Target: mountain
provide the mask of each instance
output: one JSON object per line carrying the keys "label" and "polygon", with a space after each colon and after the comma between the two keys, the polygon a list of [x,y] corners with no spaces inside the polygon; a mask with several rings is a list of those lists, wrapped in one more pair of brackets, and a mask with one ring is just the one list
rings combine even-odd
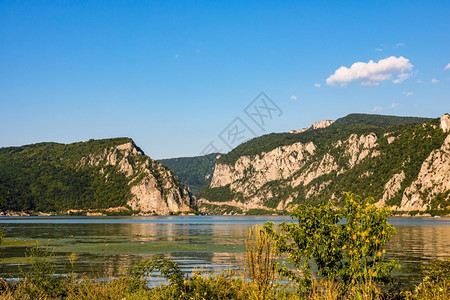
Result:
{"label": "mountain", "polygon": [[370,196],[375,198],[379,205],[388,204],[394,206],[395,210],[412,212],[417,211],[450,209],[450,118],[448,113],[437,119],[358,114],[351,114],[333,122],[329,120],[302,130],[294,130],[289,133],[274,133],[255,138],[237,147],[217,160],[211,182],[198,194],[201,211],[213,213],[247,213],[278,212],[288,210],[291,204],[304,203],[317,203],[334,199],[339,202],[344,191],[352,191],[364,197]]}
{"label": "mountain", "polygon": [[185,157],[165,159],[157,160],[162,164],[166,166],[174,172],[178,177],[183,184],[187,186],[191,190],[193,194],[199,193],[206,185],[210,183],[212,175],[214,170],[214,166],[217,159],[221,155],[218,153],[213,153],[206,155],[202,156],[190,157]]}
{"label": "mountain", "polygon": [[168,168],[146,156],[140,148],[129,138],[114,138],[69,144],[49,143],[42,143],[18,147],[0,148],[0,210],[55,212],[62,212],[71,210],[103,209],[126,206],[130,210],[167,215],[171,213],[188,212],[196,208],[196,200],[180,181]]}

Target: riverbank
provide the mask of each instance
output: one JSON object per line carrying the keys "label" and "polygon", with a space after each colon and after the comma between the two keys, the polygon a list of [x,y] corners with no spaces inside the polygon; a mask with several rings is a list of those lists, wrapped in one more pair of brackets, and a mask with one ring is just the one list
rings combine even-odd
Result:
{"label": "riverbank", "polygon": [[[55,216],[101,216],[105,217],[112,216],[110,217],[119,216],[133,216],[137,217],[148,216],[162,216],[155,213],[145,213],[138,211],[134,211],[127,208],[117,207],[106,209],[73,210],[69,210],[65,212],[52,212],[18,211],[6,211],[0,212],[0,217],[33,217],[40,216],[44,217]],[[450,210],[416,211],[392,211],[390,215],[393,217],[445,217],[450,218]],[[234,214],[226,213],[222,216],[276,216],[289,215],[289,212],[277,212],[257,210],[252,210],[246,214]],[[169,216],[176,216],[215,215],[202,212],[191,212],[187,213],[173,213]]]}
{"label": "riverbank", "polygon": [[404,285],[391,284],[382,286],[372,283],[356,284],[348,289],[341,284],[327,280],[313,279],[310,292],[306,296],[298,294],[298,285],[294,283],[281,283],[278,278],[273,281],[262,281],[262,279],[248,279],[249,273],[231,270],[225,271],[220,274],[208,274],[194,273],[189,277],[182,273],[176,264],[169,259],[164,259],[157,269],[166,279],[166,283],[152,288],[148,288],[147,281],[149,273],[145,272],[144,263],[128,270],[128,274],[117,278],[108,280],[79,277],[72,273],[68,273],[64,276],[53,276],[54,266],[48,262],[45,252],[34,252],[34,272],[24,274],[24,278],[19,281],[0,281],[0,299],[91,299],[191,299],[275,299],[279,300],[288,299],[327,299],[331,300],[338,299],[426,299],[450,299],[450,259],[435,263],[428,268],[426,277],[419,283],[406,289]]}

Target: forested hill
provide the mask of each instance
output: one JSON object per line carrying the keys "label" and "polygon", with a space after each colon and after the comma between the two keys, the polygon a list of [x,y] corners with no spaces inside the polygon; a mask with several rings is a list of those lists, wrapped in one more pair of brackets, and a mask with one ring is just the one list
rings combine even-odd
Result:
{"label": "forested hill", "polygon": [[195,207],[195,201],[189,192],[170,170],[145,155],[139,147],[129,138],[115,138],[113,139],[94,140],[69,144],[49,143],[41,143],[17,147],[0,148],[0,210],[55,212],[62,212],[71,209],[95,209],[125,206],[131,209],[162,214],[167,214],[173,212],[188,211]]}
{"label": "forested hill", "polygon": [[218,163],[233,164],[239,157],[256,155],[262,152],[268,152],[278,147],[290,145],[299,142],[303,143],[312,142],[317,145],[324,145],[331,141],[335,141],[347,137],[351,134],[358,134],[372,132],[376,132],[380,133],[385,132],[390,128],[396,130],[405,126],[431,121],[431,118],[389,116],[385,115],[365,114],[350,114],[346,116],[338,119],[330,125],[325,128],[307,130],[299,134],[294,134],[285,132],[281,133],[273,133],[254,138],[238,146],[225,155],[221,156]]}
{"label": "forested hill", "polygon": [[198,196],[203,210],[215,213],[232,212],[283,211],[289,208],[291,204],[302,203],[315,203],[332,200],[339,201],[344,191],[352,191],[365,197],[371,195],[380,205],[389,204],[402,211],[450,211],[450,116],[446,113],[439,119],[358,114],[352,114],[334,121],[319,121],[306,129],[294,130],[288,133],[274,133],[255,138],[237,147],[217,160],[211,182]]}
{"label": "forested hill", "polygon": [[190,157],[185,157],[165,159],[157,160],[161,163],[166,166],[173,171],[186,186],[189,187],[193,194],[197,194],[205,186],[210,182],[214,170],[214,166],[217,159],[221,155],[218,153],[214,153],[202,156]]}

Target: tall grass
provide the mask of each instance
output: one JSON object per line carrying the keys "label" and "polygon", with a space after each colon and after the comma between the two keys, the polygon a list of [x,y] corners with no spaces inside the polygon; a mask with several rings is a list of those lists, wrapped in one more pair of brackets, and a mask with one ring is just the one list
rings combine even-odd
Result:
{"label": "tall grass", "polygon": [[246,247],[246,268],[251,287],[252,295],[253,299],[266,299],[269,291],[272,290],[275,278],[276,254],[270,235],[264,230],[263,226],[259,225],[255,225],[249,229],[249,235],[245,245]]}

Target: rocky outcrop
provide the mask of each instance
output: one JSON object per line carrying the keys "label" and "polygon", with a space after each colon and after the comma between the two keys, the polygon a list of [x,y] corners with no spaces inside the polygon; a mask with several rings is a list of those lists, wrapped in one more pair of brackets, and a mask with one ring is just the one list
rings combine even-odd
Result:
{"label": "rocky outcrop", "polygon": [[[93,154],[82,158],[79,165],[108,166],[114,166],[129,179],[129,184],[131,196],[126,203],[134,210],[138,210],[144,213],[154,213],[162,215],[167,215],[171,213],[190,212],[196,207],[195,199],[191,194],[171,171],[159,163],[146,156],[133,142],[128,142],[117,146],[104,149],[100,154]],[[104,171],[102,166],[100,172]]]}
{"label": "rocky outcrop", "polygon": [[[449,134],[440,148],[433,151],[423,163],[416,180],[408,187],[404,191],[400,208],[402,210],[425,210],[426,206],[424,202],[426,202],[434,198],[439,194],[443,194],[450,190],[450,136]],[[443,130],[448,127],[441,127]],[[449,198],[450,194],[446,197]]]}
{"label": "rocky outcrop", "polygon": [[349,164],[351,169],[353,167],[360,162],[369,155],[371,149],[376,146],[377,136],[373,133],[366,135],[362,135],[358,136],[357,134],[352,134],[346,142],[347,147],[345,152],[349,157]]}
{"label": "rocky outcrop", "polygon": [[[313,142],[303,143],[298,142],[287,146],[281,146],[267,152],[263,152],[255,156],[241,156],[233,165],[217,162],[210,185],[211,189],[229,186],[231,192],[243,198],[244,202],[237,197],[231,201],[220,203],[237,207],[242,210],[267,208],[264,203],[277,196],[272,190],[274,185],[281,181],[287,186],[294,189],[300,186],[308,186],[316,179],[334,172],[344,173],[348,167],[352,168],[368,156],[377,144],[377,136],[373,133],[365,135],[352,134],[347,140],[339,141],[333,147],[337,149],[340,157],[345,157],[348,162],[346,166],[342,166],[340,170],[336,157],[328,153],[316,155],[317,148]],[[309,186],[305,195],[307,199],[322,192],[332,181],[316,185]],[[299,194],[294,191],[290,196],[278,203],[277,210],[285,209]],[[208,199],[202,199],[202,203],[209,203]]]}
{"label": "rocky outcrop", "polygon": [[396,195],[400,190],[401,189],[401,185],[404,179],[405,179],[405,175],[404,170],[400,173],[395,174],[385,185],[384,190],[384,192],[381,200],[377,202],[377,206],[384,206],[386,202]]}
{"label": "rocky outcrop", "polygon": [[[237,207],[244,212],[250,209],[261,209],[284,210],[289,208],[289,204],[305,201],[317,202],[323,199],[332,199],[339,200],[343,192],[359,190],[359,192],[375,198],[379,207],[386,204],[395,205],[396,210],[425,210],[436,197],[450,199],[450,121],[450,115],[446,114],[439,119],[419,120],[417,124],[406,118],[404,125],[398,123],[398,119],[390,126],[386,125],[387,119],[383,119],[377,124],[366,124],[359,126],[346,122],[340,121],[341,127],[331,121],[322,121],[314,124],[305,129],[291,132],[297,135],[280,135],[275,138],[269,135],[244,147],[244,152],[257,153],[254,149],[248,151],[249,145],[258,145],[266,148],[264,141],[272,143],[281,139],[300,140],[289,145],[274,147],[269,151],[262,151],[258,154],[237,156],[233,153],[235,159],[218,160],[216,164],[210,185],[202,201],[213,205],[217,193],[207,193],[216,190],[227,194],[226,199],[220,200],[221,204]],[[346,129],[352,125],[356,132]],[[320,132],[313,129],[323,128]]]}
{"label": "rocky outcrop", "polygon": [[[294,178],[291,184],[292,187],[295,187],[301,184],[303,185],[307,185],[313,180],[321,176],[329,173],[338,169],[338,166],[335,161],[334,157],[327,153],[326,153],[320,161],[313,162],[305,171],[300,173],[298,177]],[[308,198],[308,193],[307,196]]]}
{"label": "rocky outcrop", "polygon": [[314,154],[315,147],[313,143],[297,143],[287,146],[279,147],[269,152],[260,154],[255,157],[244,156],[239,158],[233,166],[225,164],[216,164],[215,170],[211,182],[211,188],[229,185],[232,191],[243,193],[246,196],[252,195],[265,184],[270,181],[280,180],[291,176],[301,167],[305,164],[309,157]]}
{"label": "rocky outcrop", "polygon": [[441,117],[440,128],[446,133],[450,132],[450,116],[449,114],[445,114]]}
{"label": "rocky outcrop", "polygon": [[313,130],[321,128],[325,128],[329,126],[334,123],[334,120],[321,120],[323,121],[319,121],[312,124],[306,128],[301,129],[297,130],[291,130],[290,133],[292,133],[296,134],[304,132],[308,130]]}

